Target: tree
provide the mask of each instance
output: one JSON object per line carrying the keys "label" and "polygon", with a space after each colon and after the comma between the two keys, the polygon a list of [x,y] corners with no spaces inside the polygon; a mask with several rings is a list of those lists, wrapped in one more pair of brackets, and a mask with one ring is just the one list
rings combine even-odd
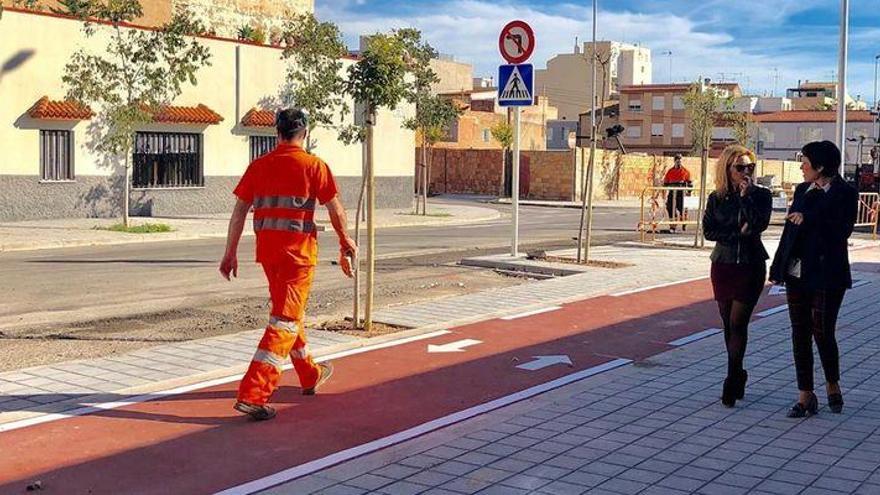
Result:
{"label": "tree", "polygon": [[367,217],[367,291],[365,303],[364,330],[369,331],[372,327],[372,315],[375,261],[374,207],[375,203],[375,180],[373,166],[373,127],[375,123],[377,109],[383,107],[393,110],[404,100],[414,101],[416,88],[412,77],[408,77],[410,66],[409,62],[411,56],[407,49],[409,39],[406,33],[392,32],[388,34],[377,34],[370,37],[360,59],[348,69],[348,78],[345,84],[346,93],[363,107],[363,127],[348,127],[341,130],[340,137],[344,140],[364,139],[365,153],[365,172],[364,177],[366,189]]}
{"label": "tree", "polygon": [[348,113],[349,109],[344,98],[344,83],[342,57],[348,53],[339,28],[331,22],[320,22],[310,13],[295,16],[286,22],[281,37],[285,47],[282,56],[289,62],[287,70],[286,84],[282,91],[282,99],[284,106],[295,106],[306,111],[309,117],[309,135],[306,148],[310,151],[316,146],[312,132],[318,126],[331,127]]}
{"label": "tree", "polygon": [[57,14],[68,15],[85,19],[91,14],[93,0],[59,0],[58,3],[61,8],[51,8],[52,12]]}
{"label": "tree", "polygon": [[733,111],[731,107],[727,113],[726,118],[731,124],[736,143],[746,147],[750,147],[752,143],[752,137],[755,131],[755,127],[750,114],[746,112],[741,112]]}
{"label": "tree", "polygon": [[703,213],[705,206],[708,163],[708,154],[711,144],[712,132],[718,118],[719,110],[729,105],[729,97],[720,90],[708,84],[708,82],[697,81],[690,88],[683,98],[693,141],[693,151],[701,155],[701,167],[699,209],[694,246],[702,245],[703,240],[700,234]]}
{"label": "tree", "polygon": [[[142,8],[137,0],[92,1],[88,7],[89,18],[109,22],[110,35],[107,44],[96,54],[82,48],[74,53],[65,67],[62,79],[67,89],[67,98],[99,109],[102,123],[95,139],[96,151],[117,159],[123,157],[122,215],[124,225],[129,226],[129,196],[131,159],[135,132],[144,125],[150,123],[154,114],[177,97],[185,83],[196,85],[196,72],[210,61],[210,52],[195,39],[187,36],[205,31],[203,27],[187,10],[177,10],[168,23],[156,30],[122,28],[122,24],[142,16]],[[83,27],[87,37],[95,36],[96,28],[87,18]]]}
{"label": "tree", "polygon": [[506,121],[501,120],[497,122],[490,130],[491,136],[500,143],[503,152],[502,157],[502,174],[501,195],[504,194],[505,177],[507,168],[507,157],[513,144],[514,132],[513,127]]}
{"label": "tree", "polygon": [[[406,127],[417,132],[422,144],[422,158],[420,187],[422,195],[422,214],[427,215],[427,191],[430,174],[430,164],[427,157],[432,155],[429,151],[445,136],[447,127],[461,114],[461,109],[449,99],[437,95],[433,95],[429,92],[419,90],[416,94],[416,115],[405,122]],[[415,211],[418,213],[418,204]]]}

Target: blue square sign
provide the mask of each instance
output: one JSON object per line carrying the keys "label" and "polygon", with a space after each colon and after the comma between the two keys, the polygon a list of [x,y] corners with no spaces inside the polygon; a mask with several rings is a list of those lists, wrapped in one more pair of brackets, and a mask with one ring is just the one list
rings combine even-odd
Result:
{"label": "blue square sign", "polygon": [[534,104],[534,73],[532,64],[517,64],[513,65],[499,65],[498,102],[500,106],[530,106]]}

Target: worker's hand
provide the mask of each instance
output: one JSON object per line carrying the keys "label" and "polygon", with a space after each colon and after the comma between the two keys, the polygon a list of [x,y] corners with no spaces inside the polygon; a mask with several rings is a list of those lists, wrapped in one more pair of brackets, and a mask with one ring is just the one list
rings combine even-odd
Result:
{"label": "worker's hand", "polygon": [[789,221],[795,225],[800,225],[804,222],[804,217],[802,213],[798,212],[795,212],[788,214],[786,218]]}
{"label": "worker's hand", "polygon": [[352,256],[351,253],[347,254],[341,253],[339,257],[339,264],[343,272],[348,278],[352,278],[354,274],[355,267],[358,262],[356,256]]}
{"label": "worker's hand", "polygon": [[358,247],[355,241],[346,235],[346,236],[339,238],[340,247],[340,251],[343,255],[350,254],[352,258],[356,259],[358,255]]}
{"label": "worker's hand", "polygon": [[231,281],[230,274],[237,279],[237,271],[238,267],[237,254],[235,253],[226,253],[223,258],[220,264],[219,270],[222,275],[226,280]]}

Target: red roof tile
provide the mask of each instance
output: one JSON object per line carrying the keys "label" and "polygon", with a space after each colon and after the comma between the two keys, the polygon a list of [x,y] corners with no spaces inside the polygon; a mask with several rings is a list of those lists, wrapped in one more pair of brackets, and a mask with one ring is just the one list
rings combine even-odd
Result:
{"label": "red roof tile", "polygon": [[241,124],[246,127],[275,127],[275,113],[268,110],[260,110],[253,108],[244,115],[241,121]]}
{"label": "red roof tile", "polygon": [[171,106],[162,107],[155,113],[153,118],[155,122],[162,123],[206,124],[215,125],[223,121],[223,117],[218,114],[203,104],[193,107]]}
{"label": "red roof tile", "polygon": [[[814,110],[805,110],[801,111],[795,110],[793,111],[784,111],[754,114],[753,119],[758,122],[836,122],[837,116],[836,111],[830,110],[824,111]],[[869,111],[859,110],[849,110],[847,113],[847,122],[873,122],[874,118]]]}
{"label": "red roof tile", "polygon": [[30,117],[34,119],[49,120],[87,120],[95,115],[88,106],[82,105],[76,102],[67,100],[54,101],[45,96],[37,101],[27,112]]}

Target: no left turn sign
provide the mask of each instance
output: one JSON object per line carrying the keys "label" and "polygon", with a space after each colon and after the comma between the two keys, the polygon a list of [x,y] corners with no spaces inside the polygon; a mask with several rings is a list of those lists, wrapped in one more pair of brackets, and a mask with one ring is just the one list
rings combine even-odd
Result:
{"label": "no left turn sign", "polygon": [[534,50],[535,42],[534,32],[528,24],[520,20],[516,20],[507,24],[502,30],[499,39],[499,48],[502,56],[509,64],[519,64],[524,62],[529,59]]}

